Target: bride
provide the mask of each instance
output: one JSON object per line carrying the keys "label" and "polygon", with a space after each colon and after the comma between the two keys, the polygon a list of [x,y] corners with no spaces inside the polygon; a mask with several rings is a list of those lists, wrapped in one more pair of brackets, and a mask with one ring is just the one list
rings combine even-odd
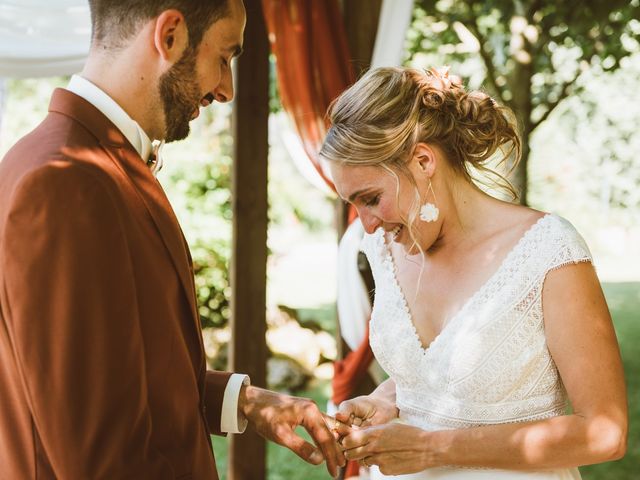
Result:
{"label": "bride", "polygon": [[336,418],[356,428],[339,431],[346,457],[374,467],[371,478],[399,475],[404,479],[580,479],[577,466],[620,459],[626,450],[627,404],[621,360],[613,326],[586,244],[571,224],[563,218],[499,200],[483,192],[473,180],[491,173],[485,163],[499,151],[504,158],[519,155],[520,143],[511,112],[480,91],[467,92],[447,71],[383,68],[370,71],[336,100],[329,112],[331,126],[320,155],[329,162],[338,194],[356,207],[367,232],[363,246],[372,267],[376,286],[370,333],[371,347],[390,378],[371,394],[342,403]]}

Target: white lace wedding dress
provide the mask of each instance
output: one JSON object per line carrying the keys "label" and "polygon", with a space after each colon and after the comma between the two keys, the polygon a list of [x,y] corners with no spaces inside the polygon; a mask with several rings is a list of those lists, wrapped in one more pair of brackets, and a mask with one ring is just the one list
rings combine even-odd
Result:
{"label": "white lace wedding dress", "polygon": [[[485,425],[537,420],[564,414],[567,406],[567,395],[546,344],[541,297],[545,276],[549,271],[568,264],[592,260],[586,243],[570,223],[561,217],[551,214],[540,218],[524,235],[506,257],[496,272],[464,305],[426,349],[422,345],[411,318],[405,297],[396,278],[394,262],[381,229],[364,238],[362,248],[370,261],[376,285],[374,305],[370,326],[370,341],[377,360],[395,382],[400,420],[427,430],[457,429]],[[387,477],[372,469],[371,478],[471,480],[525,479],[568,480],[581,479],[577,468],[548,471],[530,472],[445,467],[426,470],[417,474]]]}

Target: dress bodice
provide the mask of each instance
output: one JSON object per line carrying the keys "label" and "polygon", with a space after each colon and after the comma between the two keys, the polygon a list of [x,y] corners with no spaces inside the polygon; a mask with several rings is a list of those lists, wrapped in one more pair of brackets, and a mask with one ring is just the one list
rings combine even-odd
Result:
{"label": "dress bodice", "polygon": [[542,290],[545,277],[549,271],[568,264],[592,260],[585,242],[572,225],[561,217],[551,214],[542,217],[524,234],[496,271],[446,324],[441,332],[427,348],[423,347],[414,326],[405,297],[397,280],[395,265],[381,228],[365,238],[362,247],[370,262],[376,285],[374,305],[370,326],[370,342],[378,361],[396,383],[397,402],[401,419],[426,429],[461,428],[481,425],[534,420],[564,414],[567,404],[567,395],[546,343],[542,305]]}

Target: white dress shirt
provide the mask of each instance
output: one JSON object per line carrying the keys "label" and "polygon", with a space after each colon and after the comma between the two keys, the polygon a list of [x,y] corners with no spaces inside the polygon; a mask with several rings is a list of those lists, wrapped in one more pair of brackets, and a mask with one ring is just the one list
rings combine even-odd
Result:
{"label": "white dress shirt", "polygon": [[[67,87],[68,90],[89,102],[104,114],[123,134],[135,149],[145,164],[152,150],[152,143],[149,137],[136,121],[131,118],[123,108],[119,105],[107,94],[93,83],[78,75],[73,75]],[[248,385],[250,381],[248,375],[232,374],[227,384],[223,398],[221,421],[221,431],[227,433],[243,433],[248,422],[238,410],[238,403],[239,395],[242,385]]]}

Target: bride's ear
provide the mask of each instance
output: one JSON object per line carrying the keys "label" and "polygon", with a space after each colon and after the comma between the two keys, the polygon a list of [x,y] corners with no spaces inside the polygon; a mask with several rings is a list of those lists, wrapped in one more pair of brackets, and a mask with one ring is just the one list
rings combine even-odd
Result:
{"label": "bride's ear", "polygon": [[419,142],[414,148],[411,161],[418,172],[430,178],[434,175],[437,165],[438,160],[437,160],[434,149],[425,143]]}

